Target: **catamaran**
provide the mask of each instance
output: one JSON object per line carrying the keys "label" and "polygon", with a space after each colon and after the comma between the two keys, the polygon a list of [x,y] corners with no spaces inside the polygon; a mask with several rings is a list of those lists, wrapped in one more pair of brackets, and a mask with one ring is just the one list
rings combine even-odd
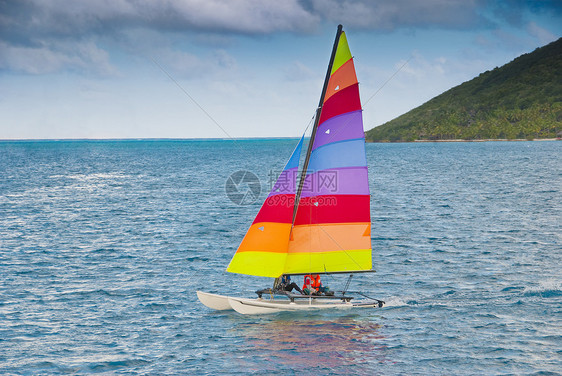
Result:
{"label": "catamaran", "polygon": [[[217,310],[234,310],[243,314],[258,314],[319,309],[345,309],[361,307],[382,307],[384,302],[359,293],[363,300],[356,300],[347,289],[353,273],[372,272],[370,196],[361,103],[354,64],[345,33],[339,24],[337,31],[321,95],[302,168],[299,174],[299,163],[304,137],[300,140],[238,248],[227,268],[228,272],[275,278],[274,287],[256,291],[258,297],[254,299],[226,296],[197,291],[198,298],[205,306]],[[347,273],[351,276],[343,291],[334,291],[333,295],[313,295],[292,293],[278,288],[281,276]]]}

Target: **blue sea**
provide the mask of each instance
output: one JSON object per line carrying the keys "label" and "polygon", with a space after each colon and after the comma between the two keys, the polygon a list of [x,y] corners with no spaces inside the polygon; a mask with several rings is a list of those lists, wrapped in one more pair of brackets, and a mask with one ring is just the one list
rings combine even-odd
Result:
{"label": "blue sea", "polygon": [[[103,375],[309,375],[561,375],[562,368],[562,141],[506,142],[367,144],[367,158],[370,170],[373,263],[376,273],[354,275],[351,288],[387,302],[386,307],[337,312],[285,313],[266,316],[245,316],[232,312],[214,312],[197,302],[196,289],[252,298],[256,289],[271,286],[271,279],[225,273],[225,269],[265,197],[274,174],[282,169],[297,140],[179,141],[169,140],[135,141],[0,141],[0,375],[98,374]],[[241,206],[230,199],[224,187],[229,176],[239,170],[253,172],[262,182],[258,200]],[[323,276],[323,283],[337,290],[345,285],[345,276]]]}

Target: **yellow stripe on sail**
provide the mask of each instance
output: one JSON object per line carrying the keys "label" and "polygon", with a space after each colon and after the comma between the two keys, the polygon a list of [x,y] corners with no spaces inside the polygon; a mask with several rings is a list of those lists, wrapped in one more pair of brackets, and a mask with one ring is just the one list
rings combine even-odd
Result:
{"label": "yellow stripe on sail", "polygon": [[254,252],[236,252],[227,269],[228,272],[258,276],[276,278],[283,274],[283,268],[287,255],[286,253],[264,252]]}
{"label": "yellow stripe on sail", "polygon": [[251,225],[246,235],[242,241],[236,253],[232,259],[227,269],[228,272],[276,278],[281,276],[286,257],[291,224],[286,223],[260,222]]}
{"label": "yellow stripe on sail", "polygon": [[352,250],[328,252],[304,253],[288,253],[287,259],[283,273],[288,274],[311,273],[336,272],[349,271],[372,270],[372,262],[371,249],[360,249],[358,250]]}
{"label": "yellow stripe on sail", "polygon": [[345,32],[342,32],[339,40],[331,72],[330,74],[332,74],[336,71],[352,57],[348,44],[346,37]]}

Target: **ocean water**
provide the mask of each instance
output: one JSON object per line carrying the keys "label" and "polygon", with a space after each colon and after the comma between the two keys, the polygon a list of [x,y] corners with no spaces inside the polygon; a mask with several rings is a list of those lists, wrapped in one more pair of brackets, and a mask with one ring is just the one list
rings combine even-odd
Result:
{"label": "ocean water", "polygon": [[[519,142],[367,144],[367,157],[370,169],[373,261],[377,273],[355,275],[351,289],[361,290],[388,303],[381,309],[254,316],[214,312],[197,302],[196,290],[251,297],[257,288],[270,286],[271,279],[229,274],[224,270],[267,193],[272,174],[280,170],[297,142],[293,140],[263,140],[259,141],[64,141],[0,142],[0,375],[94,374],[117,375],[255,374],[462,375],[559,375],[562,368],[562,142]],[[224,186],[230,174],[242,170],[252,171],[262,182],[259,202],[239,206],[228,198]],[[323,282],[336,289],[344,286],[344,276],[325,276]]]}

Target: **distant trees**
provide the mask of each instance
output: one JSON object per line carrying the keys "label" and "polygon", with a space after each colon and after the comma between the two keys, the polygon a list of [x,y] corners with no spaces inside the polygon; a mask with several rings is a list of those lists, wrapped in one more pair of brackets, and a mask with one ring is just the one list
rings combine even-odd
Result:
{"label": "distant trees", "polygon": [[464,83],[436,97],[417,108],[393,120],[366,132],[367,141],[390,141],[439,140],[462,139],[468,140],[485,139],[518,139],[555,138],[562,130],[562,37],[555,42],[524,55],[501,67],[481,74],[472,80]]}

